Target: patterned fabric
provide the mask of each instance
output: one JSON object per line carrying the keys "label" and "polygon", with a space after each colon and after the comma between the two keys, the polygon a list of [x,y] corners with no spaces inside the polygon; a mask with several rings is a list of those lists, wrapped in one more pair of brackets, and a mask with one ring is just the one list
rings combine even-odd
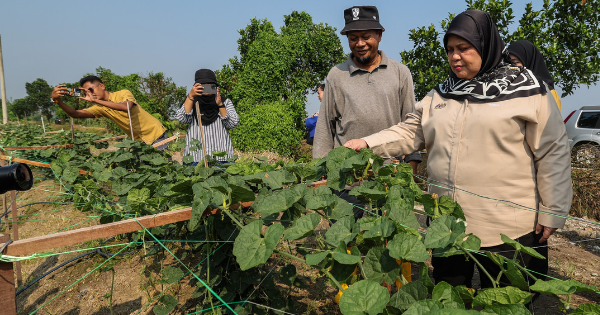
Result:
{"label": "patterned fabric", "polygon": [[500,67],[469,80],[461,79],[455,76],[450,76],[441,84],[434,88],[442,97],[458,100],[468,99],[474,101],[486,101],[490,100],[499,101],[539,94],[546,94],[546,89],[542,84],[530,70],[513,66],[507,65],[503,63]]}
{"label": "patterned fabric", "polygon": [[[238,125],[239,121],[239,117],[232,102],[227,98],[223,103],[226,107],[227,113],[225,117],[220,117],[211,124],[203,126],[204,135],[206,140],[206,148],[208,156],[215,151],[220,151],[227,152],[227,155],[223,157],[215,157],[218,161],[223,161],[233,156],[233,149],[231,139],[228,131]],[[191,143],[194,139],[202,142],[201,134],[198,123],[193,117],[193,112],[186,113],[183,104],[180,109],[175,114],[174,118],[185,124],[189,124],[186,136],[186,146],[184,150],[184,156],[188,155],[192,155],[195,163],[203,160],[202,147],[194,151],[190,151]]]}

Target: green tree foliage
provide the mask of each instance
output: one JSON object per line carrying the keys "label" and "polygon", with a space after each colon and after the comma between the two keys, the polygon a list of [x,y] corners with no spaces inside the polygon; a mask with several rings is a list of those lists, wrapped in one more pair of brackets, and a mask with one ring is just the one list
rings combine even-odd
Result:
{"label": "green tree foliage", "polygon": [[185,87],[178,87],[170,77],[166,77],[162,72],[154,73],[151,72],[146,75],[139,78],[140,89],[147,101],[145,108],[152,113],[157,113],[165,120],[171,117],[182,103],[186,96],[187,92]]}
{"label": "green tree foliage", "polygon": [[[538,46],[545,59],[546,64],[557,85],[563,90],[563,97],[574,93],[575,89],[581,85],[595,84],[600,78],[600,30],[597,26],[600,21],[600,0],[545,0],[542,9],[538,11],[534,10],[531,3],[526,5],[525,12],[519,21],[519,25],[514,32],[509,32],[509,27],[514,21],[512,3],[507,0],[466,0],[467,9],[476,9],[489,12],[506,44],[523,39],[529,40]],[[415,84],[415,94],[419,100],[436,85],[440,83],[447,77],[449,69],[446,54],[441,41],[450,21],[454,18],[455,14],[450,14],[448,18],[440,21],[441,32],[433,25],[409,30],[409,38],[414,44],[413,50],[400,52],[402,60],[411,70]]]}
{"label": "green tree foliage", "polygon": [[35,114],[39,111],[49,120],[53,115],[54,104],[49,97],[52,91],[52,87],[43,79],[39,78],[32,82],[27,82],[25,85],[27,96],[21,99],[18,99],[7,105],[10,111],[17,115],[22,116],[26,115],[31,116]]}
{"label": "green tree foliage", "polygon": [[[345,56],[339,39],[335,33],[336,29],[323,23],[315,24],[309,14],[295,11],[284,17],[284,24],[278,34],[270,21],[253,18],[247,27],[239,31],[238,50],[241,56],[232,58],[217,74],[223,89],[222,94],[233,101],[241,117],[240,124],[231,134],[236,148],[252,151],[272,150],[285,155],[293,155],[300,146],[304,130],[305,107],[306,97],[311,91],[315,91],[320,83],[334,65],[344,60]],[[272,122],[278,125],[277,130],[287,131],[274,137],[266,129],[266,117],[281,117],[280,121]],[[267,113],[268,108],[275,112]]]}

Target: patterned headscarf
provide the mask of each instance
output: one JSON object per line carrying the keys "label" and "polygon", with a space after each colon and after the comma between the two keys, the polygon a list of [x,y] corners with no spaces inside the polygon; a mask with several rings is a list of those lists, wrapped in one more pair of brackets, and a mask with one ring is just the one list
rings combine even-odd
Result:
{"label": "patterned headscarf", "polygon": [[511,66],[510,58],[495,24],[487,12],[476,10],[468,10],[456,16],[450,24],[448,30],[443,39],[444,47],[447,47],[448,37],[454,35],[463,38],[475,47],[482,59],[481,69],[473,79],[460,79],[451,70],[446,81],[433,88],[443,97],[457,100],[488,101],[498,101],[546,93],[544,86],[528,69]]}

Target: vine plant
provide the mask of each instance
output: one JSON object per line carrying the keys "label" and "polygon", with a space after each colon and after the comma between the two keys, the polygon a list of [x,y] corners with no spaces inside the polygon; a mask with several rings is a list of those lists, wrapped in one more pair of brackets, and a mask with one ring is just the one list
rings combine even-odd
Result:
{"label": "vine plant", "polygon": [[[277,289],[273,275],[264,268],[273,258],[285,257],[316,269],[343,293],[339,301],[340,310],[344,315],[373,314],[530,314],[525,305],[531,301],[531,291],[557,296],[565,309],[571,308],[570,297],[574,292],[598,292],[597,288],[572,280],[541,280],[520,265],[516,255],[511,259],[488,252],[483,253],[501,268],[500,276],[493,277],[479,264],[480,238],[466,232],[466,222],[461,207],[448,196],[424,194],[412,179],[412,169],[405,165],[384,165],[383,160],[369,150],[355,151],[342,147],[332,150],[327,157],[304,164],[279,161],[270,164],[263,158],[233,158],[226,166],[212,161],[210,167],[183,165],[170,161],[170,153],[162,153],[140,142],[125,140],[117,145],[118,151],[89,154],[91,139],[81,140],[71,148],[52,149],[42,153],[53,158],[52,169],[65,188],[73,192],[73,200],[81,211],[103,211],[101,224],[192,206],[192,215],[189,222],[154,228],[150,231],[157,237],[176,237],[181,240],[205,240],[225,243],[194,243],[188,246],[189,254],[203,259],[194,272],[207,286],[191,277],[190,283],[196,286],[197,310],[212,308],[214,313],[267,314],[267,310],[245,302],[250,298],[277,309],[294,312],[295,306],[288,292]],[[482,273],[490,279],[495,287],[476,291],[464,286],[454,287],[444,282],[434,284],[429,277],[426,262],[432,255],[440,256],[465,255],[477,263]],[[353,216],[353,206],[333,193],[357,182],[361,184],[350,192],[369,204],[368,215],[356,221]],[[306,286],[297,275],[293,263],[280,269],[279,280],[290,287]],[[171,295],[163,295],[153,310],[158,314],[166,314],[177,308],[177,299]],[[186,275],[180,267],[163,268],[163,283],[175,283]],[[401,266],[404,261],[419,265],[419,279],[411,282],[406,279]],[[536,251],[502,236],[502,240],[520,252],[541,258]],[[572,314],[598,314],[600,307],[594,304],[581,304]],[[420,230],[414,211],[430,217],[431,222],[426,231]],[[382,284],[396,282],[403,283],[393,295]],[[323,219],[331,226],[324,234],[316,229]],[[503,274],[510,280],[512,286],[500,287],[499,280]],[[314,188],[307,184],[327,178],[327,185]],[[145,232],[128,235],[134,239],[147,239]],[[309,237],[315,238],[317,245],[306,251]],[[204,212],[216,208],[220,213],[206,217]],[[414,210],[415,201],[424,205],[424,211]],[[158,245],[149,249],[149,254],[162,251]],[[537,281],[530,286],[524,275]],[[179,151],[181,144],[173,144],[172,149]],[[219,308],[221,301],[233,304]],[[242,206],[252,200],[250,208]],[[89,171],[82,175],[79,170]]]}

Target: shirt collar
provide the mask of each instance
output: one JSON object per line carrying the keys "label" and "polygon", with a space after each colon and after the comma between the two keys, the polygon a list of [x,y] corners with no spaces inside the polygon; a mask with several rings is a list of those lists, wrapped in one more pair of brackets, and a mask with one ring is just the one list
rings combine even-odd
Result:
{"label": "shirt collar", "polygon": [[[367,71],[365,70],[360,68],[354,63],[353,59],[353,55],[351,52],[348,57],[349,69],[351,74],[352,74],[357,71],[361,70],[362,71]],[[388,59],[384,52],[380,50],[378,50],[378,52],[381,56],[381,60],[379,64],[375,69],[382,67],[387,68],[388,63]]]}

